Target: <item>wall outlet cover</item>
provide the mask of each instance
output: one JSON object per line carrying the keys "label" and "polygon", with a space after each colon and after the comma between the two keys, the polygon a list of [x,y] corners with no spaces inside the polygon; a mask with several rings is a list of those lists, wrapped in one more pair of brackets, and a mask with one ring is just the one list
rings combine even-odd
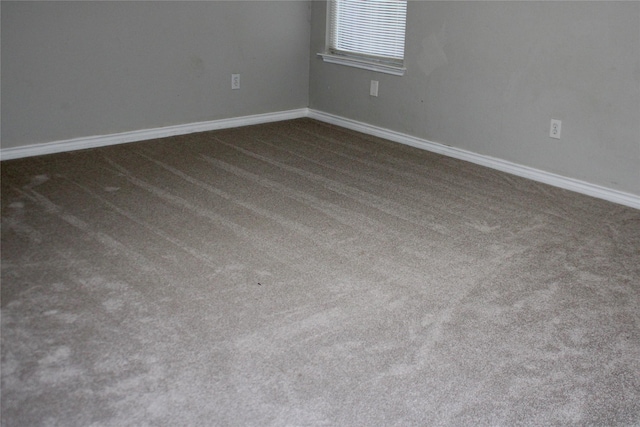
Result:
{"label": "wall outlet cover", "polygon": [[556,119],[552,119],[551,121],[550,128],[550,132],[549,136],[552,138],[556,139],[560,139],[561,135],[561,127],[562,123],[561,120]]}

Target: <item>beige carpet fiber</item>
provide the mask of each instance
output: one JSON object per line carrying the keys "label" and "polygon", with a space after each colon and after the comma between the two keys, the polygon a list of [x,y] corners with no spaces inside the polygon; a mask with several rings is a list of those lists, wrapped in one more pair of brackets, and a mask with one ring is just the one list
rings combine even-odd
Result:
{"label": "beige carpet fiber", "polygon": [[190,426],[395,426],[640,425],[640,211],[306,119],[202,133],[117,146],[2,162],[1,414],[2,426],[123,426],[127,425]]}

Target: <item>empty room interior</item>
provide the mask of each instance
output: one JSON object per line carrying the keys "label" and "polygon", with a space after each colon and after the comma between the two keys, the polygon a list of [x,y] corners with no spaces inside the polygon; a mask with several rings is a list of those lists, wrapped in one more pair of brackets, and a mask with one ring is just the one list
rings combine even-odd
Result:
{"label": "empty room interior", "polygon": [[264,0],[252,1],[1,1],[1,422],[2,426],[515,426],[519,425],[640,426],[640,1],[482,1]]}

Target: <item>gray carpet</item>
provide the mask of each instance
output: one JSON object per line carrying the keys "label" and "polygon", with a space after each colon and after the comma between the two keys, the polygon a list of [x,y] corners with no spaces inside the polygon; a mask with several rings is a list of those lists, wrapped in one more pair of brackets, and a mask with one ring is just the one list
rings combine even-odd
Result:
{"label": "gray carpet", "polygon": [[395,426],[640,425],[640,211],[306,119],[2,162],[1,420],[3,426],[123,426],[128,425],[189,426]]}

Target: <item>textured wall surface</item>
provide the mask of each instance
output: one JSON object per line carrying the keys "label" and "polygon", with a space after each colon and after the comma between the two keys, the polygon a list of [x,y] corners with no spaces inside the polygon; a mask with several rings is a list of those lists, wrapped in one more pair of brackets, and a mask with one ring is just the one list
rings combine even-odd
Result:
{"label": "textured wall surface", "polygon": [[[398,77],[323,62],[316,54],[324,49],[326,8],[324,2],[313,2],[311,54],[310,99],[312,108],[468,150],[614,189],[640,195],[640,2],[425,2],[413,1],[409,3],[406,48],[407,75]],[[549,139],[550,118],[562,119],[562,140]],[[379,79],[379,98],[369,97],[369,81]]]}
{"label": "textured wall surface", "polygon": [[[234,117],[306,107],[308,103],[309,4],[304,2],[8,2],[2,1],[2,148],[52,141]],[[232,73],[241,73],[241,90],[232,91],[230,84]]]}
{"label": "textured wall surface", "polygon": [[[408,74],[398,77],[323,62],[316,54],[324,49],[326,3],[319,1],[245,1],[235,2],[2,2],[2,148],[227,118],[308,107],[437,142],[625,192],[640,195],[640,2],[410,2],[406,51]],[[563,120],[562,138],[559,142],[548,137],[550,118]],[[230,74],[241,73],[241,90],[230,91]],[[380,80],[379,98],[369,97],[369,80]]]}

